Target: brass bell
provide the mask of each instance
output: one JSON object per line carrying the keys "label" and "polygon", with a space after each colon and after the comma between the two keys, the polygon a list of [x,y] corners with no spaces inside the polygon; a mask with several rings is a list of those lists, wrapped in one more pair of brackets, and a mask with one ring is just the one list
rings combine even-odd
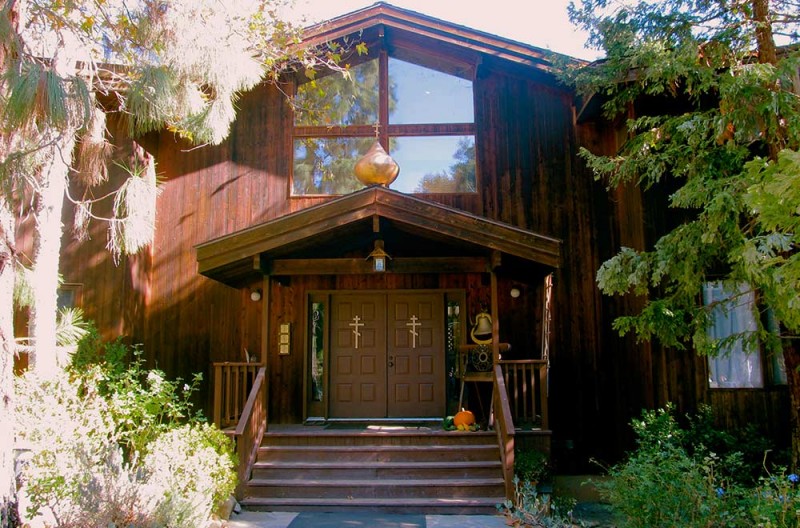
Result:
{"label": "brass bell", "polygon": [[470,333],[473,341],[477,344],[489,344],[492,340],[492,332],[493,328],[492,319],[490,315],[484,311],[482,311],[476,315],[475,323]]}

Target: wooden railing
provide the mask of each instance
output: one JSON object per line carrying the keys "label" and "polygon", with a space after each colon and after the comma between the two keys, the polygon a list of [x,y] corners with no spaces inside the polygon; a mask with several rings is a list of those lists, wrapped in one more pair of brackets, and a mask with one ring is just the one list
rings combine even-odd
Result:
{"label": "wooden railing", "polygon": [[508,499],[514,499],[515,486],[513,481],[514,471],[515,429],[508,398],[508,393],[504,378],[502,367],[497,363],[493,370],[493,413],[495,422],[494,426],[497,436],[498,444],[500,448],[506,497]]}
{"label": "wooden railing", "polygon": [[502,368],[502,375],[508,394],[508,401],[513,419],[517,427],[545,430],[549,429],[548,413],[547,360],[502,360],[497,363]]}
{"label": "wooden railing", "polygon": [[259,363],[229,362],[212,363],[212,375],[214,395],[213,402],[213,412],[212,417],[215,424],[222,429],[233,427],[238,424],[258,371],[264,365]]}
{"label": "wooden railing", "polygon": [[257,456],[258,450],[267,426],[266,399],[267,393],[266,368],[259,368],[240,418],[232,434],[236,443],[236,449],[239,460],[238,473],[238,482],[236,490],[236,496],[238,500],[242,500],[244,485],[248,480]]}

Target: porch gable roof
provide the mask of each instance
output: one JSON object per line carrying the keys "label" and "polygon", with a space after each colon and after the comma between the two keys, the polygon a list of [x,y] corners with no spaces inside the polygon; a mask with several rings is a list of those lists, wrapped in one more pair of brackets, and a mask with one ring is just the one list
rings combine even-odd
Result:
{"label": "porch gable roof", "polygon": [[261,271],[261,255],[273,252],[284,254],[294,248],[311,247],[317,242],[335,240],[338,235],[357,224],[372,226],[374,221],[384,219],[413,230],[422,238],[467,244],[503,253],[551,268],[559,268],[561,259],[561,241],[559,240],[379,186],[373,186],[345,196],[197,245],[196,250],[199,274],[233,286],[241,284],[248,278]]}

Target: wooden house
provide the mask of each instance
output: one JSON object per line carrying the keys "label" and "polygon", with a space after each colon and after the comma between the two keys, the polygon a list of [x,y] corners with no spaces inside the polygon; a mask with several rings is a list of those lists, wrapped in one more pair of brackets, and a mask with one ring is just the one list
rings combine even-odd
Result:
{"label": "wooden house", "polygon": [[[607,122],[554,76],[550,52],[389,5],[380,3],[307,29],[305,44],[366,42],[368,54],[347,56],[354,84],[322,71],[313,79],[289,75],[281,85],[264,84],[242,96],[230,138],[218,147],[191,148],[168,132],[132,140],[112,118],[108,127],[122,157],[143,149],[155,158],[162,189],[157,199],[156,238],[150,250],[114,264],[99,230],[83,243],[65,237],[61,265],[65,295],[79,305],[107,336],[124,335],[142,346],[149,363],[185,379],[197,371],[206,373],[202,404],[219,424],[237,428],[241,458],[252,463],[241,474],[253,484],[241,493],[265,508],[391,504],[395,498],[417,508],[490,507],[507,493],[513,440],[551,450],[557,471],[586,471],[591,458],[613,463],[632,445],[629,421],[644,409],[675,402],[681,411],[712,403],[722,425],[761,424],[776,438],[786,437],[788,410],[786,390],[765,373],[759,387],[725,388],[709,386],[709,362],[689,351],[675,351],[617,336],[610,326],[615,317],[635,309],[640,300],[603,298],[595,285],[595,270],[622,246],[647,247],[668,225],[662,196],[628,187],[607,191],[576,155],[582,145],[596,152],[614,152],[624,135],[618,123]],[[400,177],[389,186],[363,186],[353,176],[353,166],[377,140],[400,167]],[[494,426],[488,433],[430,432],[423,426],[457,411],[460,403]],[[381,470],[375,464],[403,446],[415,453],[382,484],[368,480]],[[293,448],[295,471],[333,471],[300,485],[297,473],[268,473]],[[460,473],[434,483],[416,473],[437,463]],[[369,459],[354,458],[353,449],[377,440]],[[471,334],[478,323],[490,326],[478,344]],[[392,433],[392,426],[417,426],[417,433]],[[336,491],[332,480],[347,477],[346,492]],[[494,446],[488,467],[480,450]],[[315,444],[325,439],[332,454]]]}

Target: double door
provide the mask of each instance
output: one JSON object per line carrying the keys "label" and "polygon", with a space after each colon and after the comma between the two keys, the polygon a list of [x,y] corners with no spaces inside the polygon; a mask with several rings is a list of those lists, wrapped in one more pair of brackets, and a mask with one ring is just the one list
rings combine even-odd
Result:
{"label": "double door", "polygon": [[333,418],[385,418],[440,417],[445,414],[444,294],[439,293],[413,292],[402,293],[334,294],[331,299],[330,399],[329,416]]}

